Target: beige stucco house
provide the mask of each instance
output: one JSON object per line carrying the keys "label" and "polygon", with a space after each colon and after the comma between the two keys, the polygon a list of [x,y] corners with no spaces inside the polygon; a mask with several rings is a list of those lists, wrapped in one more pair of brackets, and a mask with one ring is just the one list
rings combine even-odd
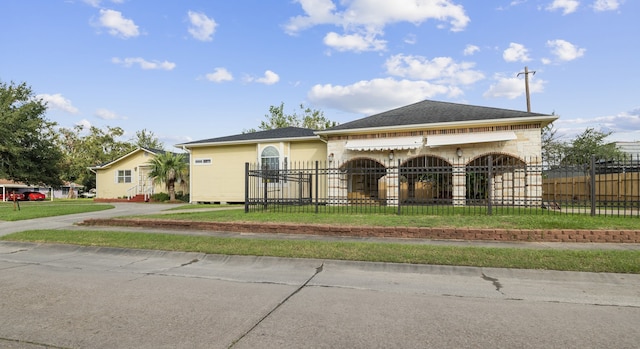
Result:
{"label": "beige stucco house", "polygon": [[190,153],[190,184],[191,202],[224,203],[243,202],[245,193],[245,163],[260,163],[272,169],[283,169],[293,163],[301,163],[319,161],[326,161],[327,155],[326,142],[312,130],[303,128],[289,127],[277,129],[203,140],[175,145]]}
{"label": "beige stucco house", "polygon": [[[340,164],[343,171],[329,178],[329,203],[348,204],[350,199],[358,197],[385,199],[386,205],[397,205],[399,200],[414,202],[426,202],[430,199],[447,199],[452,205],[463,206],[480,194],[502,204],[533,206],[540,206],[542,193],[542,179],[541,138],[542,128],[557,119],[557,116],[494,108],[433,101],[423,101],[316,132],[327,142],[327,152],[329,159]],[[490,194],[478,190],[472,191],[473,179],[492,189]],[[490,178],[485,175],[472,177],[468,175],[490,169]],[[360,169],[357,175],[350,174],[355,167],[373,169],[364,173]],[[439,181],[438,190],[429,192],[428,186],[436,187],[430,178]]]}
{"label": "beige stucco house", "polygon": [[[165,151],[156,149],[138,148],[129,153],[113,161],[89,168],[96,174],[96,199],[127,199],[135,201],[147,201],[149,197],[155,193],[166,192],[165,184],[161,183],[154,184],[152,180],[149,176],[150,169],[149,160]],[[186,192],[188,188],[182,188],[177,185],[176,191],[183,190]]]}
{"label": "beige stucco house", "polygon": [[[327,171],[329,178],[323,179],[320,196],[326,199],[325,203],[339,205],[351,204],[361,198],[376,200],[387,205],[398,205],[398,200],[415,201],[444,198],[454,205],[465,205],[470,198],[468,173],[491,166],[491,178],[482,180],[491,184],[491,198],[501,202],[519,205],[540,205],[542,192],[541,157],[541,129],[558,118],[551,115],[427,100],[350,122],[322,131],[297,128],[286,128],[197,141],[176,145],[190,153],[190,189],[192,202],[243,202],[245,189],[245,163],[256,163],[258,168],[287,169],[297,163],[317,162],[336,171]],[[274,183],[268,183],[283,199],[287,190],[295,191],[293,181],[283,180],[276,190]],[[429,179],[438,178],[440,189],[428,191]]]}

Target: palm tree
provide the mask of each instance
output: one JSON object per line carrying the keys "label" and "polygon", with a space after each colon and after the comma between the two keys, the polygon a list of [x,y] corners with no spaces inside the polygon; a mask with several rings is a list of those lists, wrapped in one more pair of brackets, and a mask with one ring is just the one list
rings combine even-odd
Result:
{"label": "palm tree", "polygon": [[147,163],[152,167],[148,177],[152,179],[154,183],[165,183],[171,201],[175,201],[175,184],[183,182],[187,180],[188,165],[185,159],[185,155],[168,152],[164,152],[156,156]]}

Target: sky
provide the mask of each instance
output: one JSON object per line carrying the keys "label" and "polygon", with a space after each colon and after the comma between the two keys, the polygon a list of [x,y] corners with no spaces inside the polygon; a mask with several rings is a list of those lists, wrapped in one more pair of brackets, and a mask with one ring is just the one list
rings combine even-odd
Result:
{"label": "sky", "polygon": [[424,100],[431,100],[527,111],[524,70],[527,66],[532,112],[559,115],[554,125],[558,139],[569,141],[588,128],[611,133],[609,141],[640,141],[640,0],[269,0],[164,0],[0,0],[0,82],[26,83],[49,106],[45,116],[62,127],[87,126],[123,128],[127,139],[134,139],[136,132],[144,129],[153,133],[169,149],[180,143],[238,134],[259,126],[271,107],[284,103],[284,113],[300,113],[300,105],[322,111],[327,119],[342,123]]}

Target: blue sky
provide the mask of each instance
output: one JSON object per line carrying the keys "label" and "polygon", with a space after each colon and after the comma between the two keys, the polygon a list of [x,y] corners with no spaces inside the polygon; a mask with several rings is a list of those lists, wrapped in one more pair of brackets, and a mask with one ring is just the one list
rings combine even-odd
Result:
{"label": "blue sky", "polygon": [[341,123],[426,99],[521,110],[526,110],[524,77],[516,75],[526,67],[535,74],[529,74],[532,112],[560,115],[555,124],[559,135],[568,140],[588,127],[614,132],[611,140],[640,141],[640,20],[640,1],[625,0],[392,0],[297,0],[275,1],[253,0],[168,1],[136,0],[6,0],[0,1],[0,81],[26,82],[50,106],[46,116],[66,128],[77,124],[122,127],[131,139],[142,128],[153,132],[169,148],[178,143],[241,133],[244,129],[257,128],[271,106],[283,102],[287,113],[298,111],[300,104],[323,111],[327,118]]}

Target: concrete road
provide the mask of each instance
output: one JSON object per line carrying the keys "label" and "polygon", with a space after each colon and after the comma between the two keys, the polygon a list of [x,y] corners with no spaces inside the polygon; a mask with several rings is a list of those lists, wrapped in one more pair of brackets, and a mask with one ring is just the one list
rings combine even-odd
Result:
{"label": "concrete road", "polygon": [[0,348],[403,348],[638,348],[640,341],[640,275],[557,272],[522,270],[410,265],[207,255],[201,254],[0,242]]}

